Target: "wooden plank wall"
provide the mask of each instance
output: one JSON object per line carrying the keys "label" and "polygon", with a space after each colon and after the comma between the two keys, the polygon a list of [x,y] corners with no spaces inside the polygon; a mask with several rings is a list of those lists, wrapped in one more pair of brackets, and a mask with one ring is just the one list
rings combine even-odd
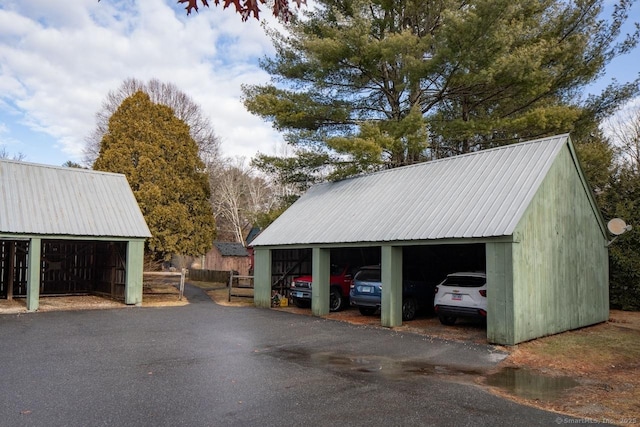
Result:
{"label": "wooden plank wall", "polygon": [[488,289],[487,328],[487,338],[490,343],[509,345],[514,345],[514,328],[513,273],[512,250],[514,243],[508,242],[486,243],[486,269]]}
{"label": "wooden plank wall", "polygon": [[607,320],[609,303],[608,292],[608,258],[606,241],[574,163],[568,145],[558,156],[516,230],[515,236],[517,241],[513,246],[514,343],[597,323]]}
{"label": "wooden plank wall", "polygon": [[0,298],[7,298],[11,299],[14,296],[21,297],[26,296],[28,264],[28,241],[0,240]]}
{"label": "wooden plank wall", "polygon": [[95,257],[95,244],[82,242],[47,240],[42,241],[42,263],[40,289],[40,295],[81,294],[91,292]]}

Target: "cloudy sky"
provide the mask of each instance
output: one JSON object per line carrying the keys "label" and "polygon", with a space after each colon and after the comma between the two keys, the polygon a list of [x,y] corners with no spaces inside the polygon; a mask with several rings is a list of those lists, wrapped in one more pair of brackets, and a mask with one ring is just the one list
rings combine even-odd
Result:
{"label": "cloudy sky", "polygon": [[[212,7],[188,16],[175,0],[77,0],[70,2],[57,2],[49,0],[0,0],[0,146],[11,154],[22,153],[29,162],[59,165],[69,160],[80,162],[85,138],[95,126],[95,115],[108,92],[117,89],[124,79],[132,77],[144,81],[154,78],[172,83],[195,100],[209,116],[216,132],[222,139],[222,151],[227,156],[253,157],[258,151],[273,154],[282,144],[282,138],[266,123],[246,111],[240,101],[241,83],[264,83],[269,76],[258,68],[257,59],[274,52],[258,21],[242,23],[235,11]],[[620,81],[631,81],[640,71],[640,49],[633,55],[615,64],[601,84],[615,77]],[[640,21],[640,5],[635,4],[631,19]],[[269,18],[270,12],[265,10],[262,17]]]}

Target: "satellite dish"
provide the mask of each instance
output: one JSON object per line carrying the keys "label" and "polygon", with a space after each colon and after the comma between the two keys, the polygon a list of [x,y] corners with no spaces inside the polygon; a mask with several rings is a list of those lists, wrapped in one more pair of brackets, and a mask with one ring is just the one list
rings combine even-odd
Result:
{"label": "satellite dish", "polygon": [[633,226],[625,224],[625,221],[619,218],[613,218],[608,222],[607,227],[611,234],[616,236],[606,244],[607,247],[611,245],[619,236],[627,231],[632,230]]}
{"label": "satellite dish", "polygon": [[624,220],[623,220],[619,218],[613,218],[608,222],[607,226],[610,233],[617,236],[622,234],[631,229],[631,226],[627,226],[627,225]]}

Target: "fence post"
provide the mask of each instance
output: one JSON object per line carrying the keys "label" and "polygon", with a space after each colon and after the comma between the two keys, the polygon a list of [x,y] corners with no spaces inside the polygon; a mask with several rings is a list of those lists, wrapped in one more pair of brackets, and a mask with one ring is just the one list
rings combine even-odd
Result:
{"label": "fence post", "polygon": [[228,302],[232,301],[231,300],[232,289],[233,281],[233,271],[230,271],[228,287]]}
{"label": "fence post", "polygon": [[185,278],[186,272],[186,268],[182,268],[181,271],[180,283],[179,292],[179,300],[182,300],[184,292]]}

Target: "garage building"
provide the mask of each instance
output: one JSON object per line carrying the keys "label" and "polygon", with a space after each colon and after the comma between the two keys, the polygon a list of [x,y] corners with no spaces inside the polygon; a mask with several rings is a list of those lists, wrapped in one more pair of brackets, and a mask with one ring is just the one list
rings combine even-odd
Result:
{"label": "garage building", "polygon": [[34,311],[38,309],[40,295],[60,295],[99,294],[122,300],[127,304],[142,304],[144,243],[150,232],[130,187],[124,175],[71,168],[32,164],[20,161],[0,160],[0,298],[25,297],[27,310]]}
{"label": "garage building", "polygon": [[[313,281],[312,312],[319,317],[328,313],[330,256],[332,250],[343,248],[379,247],[383,286],[381,316],[382,326],[393,327],[401,324],[403,254],[416,247],[426,249],[416,253],[429,253],[429,249],[446,248],[445,254],[458,247],[464,259],[482,257],[487,277],[487,339],[492,343],[511,345],[535,338],[606,321],[609,309],[607,231],[568,134],[566,134],[409,166],[314,186],[267,228],[252,242],[255,252],[255,305],[270,307],[273,253],[283,249],[311,249]],[[438,265],[428,257],[421,261],[435,270]]]}

